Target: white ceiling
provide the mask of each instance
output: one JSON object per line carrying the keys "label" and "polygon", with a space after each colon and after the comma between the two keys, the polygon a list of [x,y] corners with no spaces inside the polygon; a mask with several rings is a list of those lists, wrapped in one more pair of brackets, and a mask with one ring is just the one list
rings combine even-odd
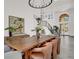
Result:
{"label": "white ceiling", "polygon": [[[49,8],[49,7],[54,11],[62,11],[72,8],[74,8],[74,0],[53,0],[52,4],[50,6],[46,8],[50,9]],[[27,5],[28,3],[28,1],[30,0],[27,0]]]}
{"label": "white ceiling", "polygon": [[[28,1],[30,0],[5,0],[5,7],[9,8],[7,9],[12,9],[12,10],[16,9],[19,10],[17,9],[21,10],[25,10],[23,11],[28,10],[32,10],[34,8],[32,8],[28,5]],[[74,0],[54,0],[52,4],[48,7],[47,6],[48,9],[52,9],[54,11],[62,11],[72,8],[74,8]],[[36,11],[35,8],[34,10]],[[51,8],[49,8],[49,7],[50,7]]]}

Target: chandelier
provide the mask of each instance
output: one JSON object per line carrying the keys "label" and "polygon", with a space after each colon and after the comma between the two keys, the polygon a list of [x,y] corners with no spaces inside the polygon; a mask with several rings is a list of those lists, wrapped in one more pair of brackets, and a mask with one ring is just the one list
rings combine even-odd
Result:
{"label": "chandelier", "polygon": [[29,5],[33,8],[39,9],[47,7],[50,5],[51,5],[52,1],[53,0],[29,0]]}

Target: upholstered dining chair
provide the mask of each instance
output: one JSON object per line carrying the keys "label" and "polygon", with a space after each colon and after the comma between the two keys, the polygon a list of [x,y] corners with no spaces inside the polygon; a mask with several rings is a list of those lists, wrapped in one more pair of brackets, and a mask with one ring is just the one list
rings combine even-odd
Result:
{"label": "upholstered dining chair", "polygon": [[57,48],[57,54],[60,54],[60,49],[61,41],[60,37],[56,38],[58,39]]}
{"label": "upholstered dining chair", "polygon": [[42,46],[38,48],[34,48],[31,52],[32,52],[30,56],[30,59],[51,59],[52,46],[53,45],[49,42],[46,43],[42,45]]}
{"label": "upholstered dining chair", "polygon": [[4,46],[4,53],[11,51],[10,47],[6,44]]}
{"label": "upholstered dining chair", "polygon": [[53,59],[57,59],[57,55],[58,43],[58,39],[54,38],[56,39],[50,41],[52,44],[52,48],[53,46],[52,51],[52,57]]}
{"label": "upholstered dining chair", "polygon": [[22,59],[22,55],[20,51],[12,51],[4,53],[4,59]]}

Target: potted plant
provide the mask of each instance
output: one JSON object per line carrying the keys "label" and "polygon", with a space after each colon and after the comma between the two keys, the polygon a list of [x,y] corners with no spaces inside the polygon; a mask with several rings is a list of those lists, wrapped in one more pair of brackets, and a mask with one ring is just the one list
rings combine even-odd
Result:
{"label": "potted plant", "polygon": [[57,26],[53,26],[53,28],[54,34],[59,35],[59,27]]}
{"label": "potted plant", "polygon": [[12,27],[8,27],[6,28],[5,29],[5,30],[9,30],[9,36],[11,37],[12,36],[12,32],[16,31],[16,29]]}

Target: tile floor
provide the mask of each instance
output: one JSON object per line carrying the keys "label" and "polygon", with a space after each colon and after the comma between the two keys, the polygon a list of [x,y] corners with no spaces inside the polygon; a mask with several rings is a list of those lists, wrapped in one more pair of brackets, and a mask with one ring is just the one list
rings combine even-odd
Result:
{"label": "tile floor", "polygon": [[59,54],[57,59],[74,59],[74,38],[73,37],[65,36],[63,37],[62,35],[61,40],[61,47],[60,52],[61,50],[60,54]]}

